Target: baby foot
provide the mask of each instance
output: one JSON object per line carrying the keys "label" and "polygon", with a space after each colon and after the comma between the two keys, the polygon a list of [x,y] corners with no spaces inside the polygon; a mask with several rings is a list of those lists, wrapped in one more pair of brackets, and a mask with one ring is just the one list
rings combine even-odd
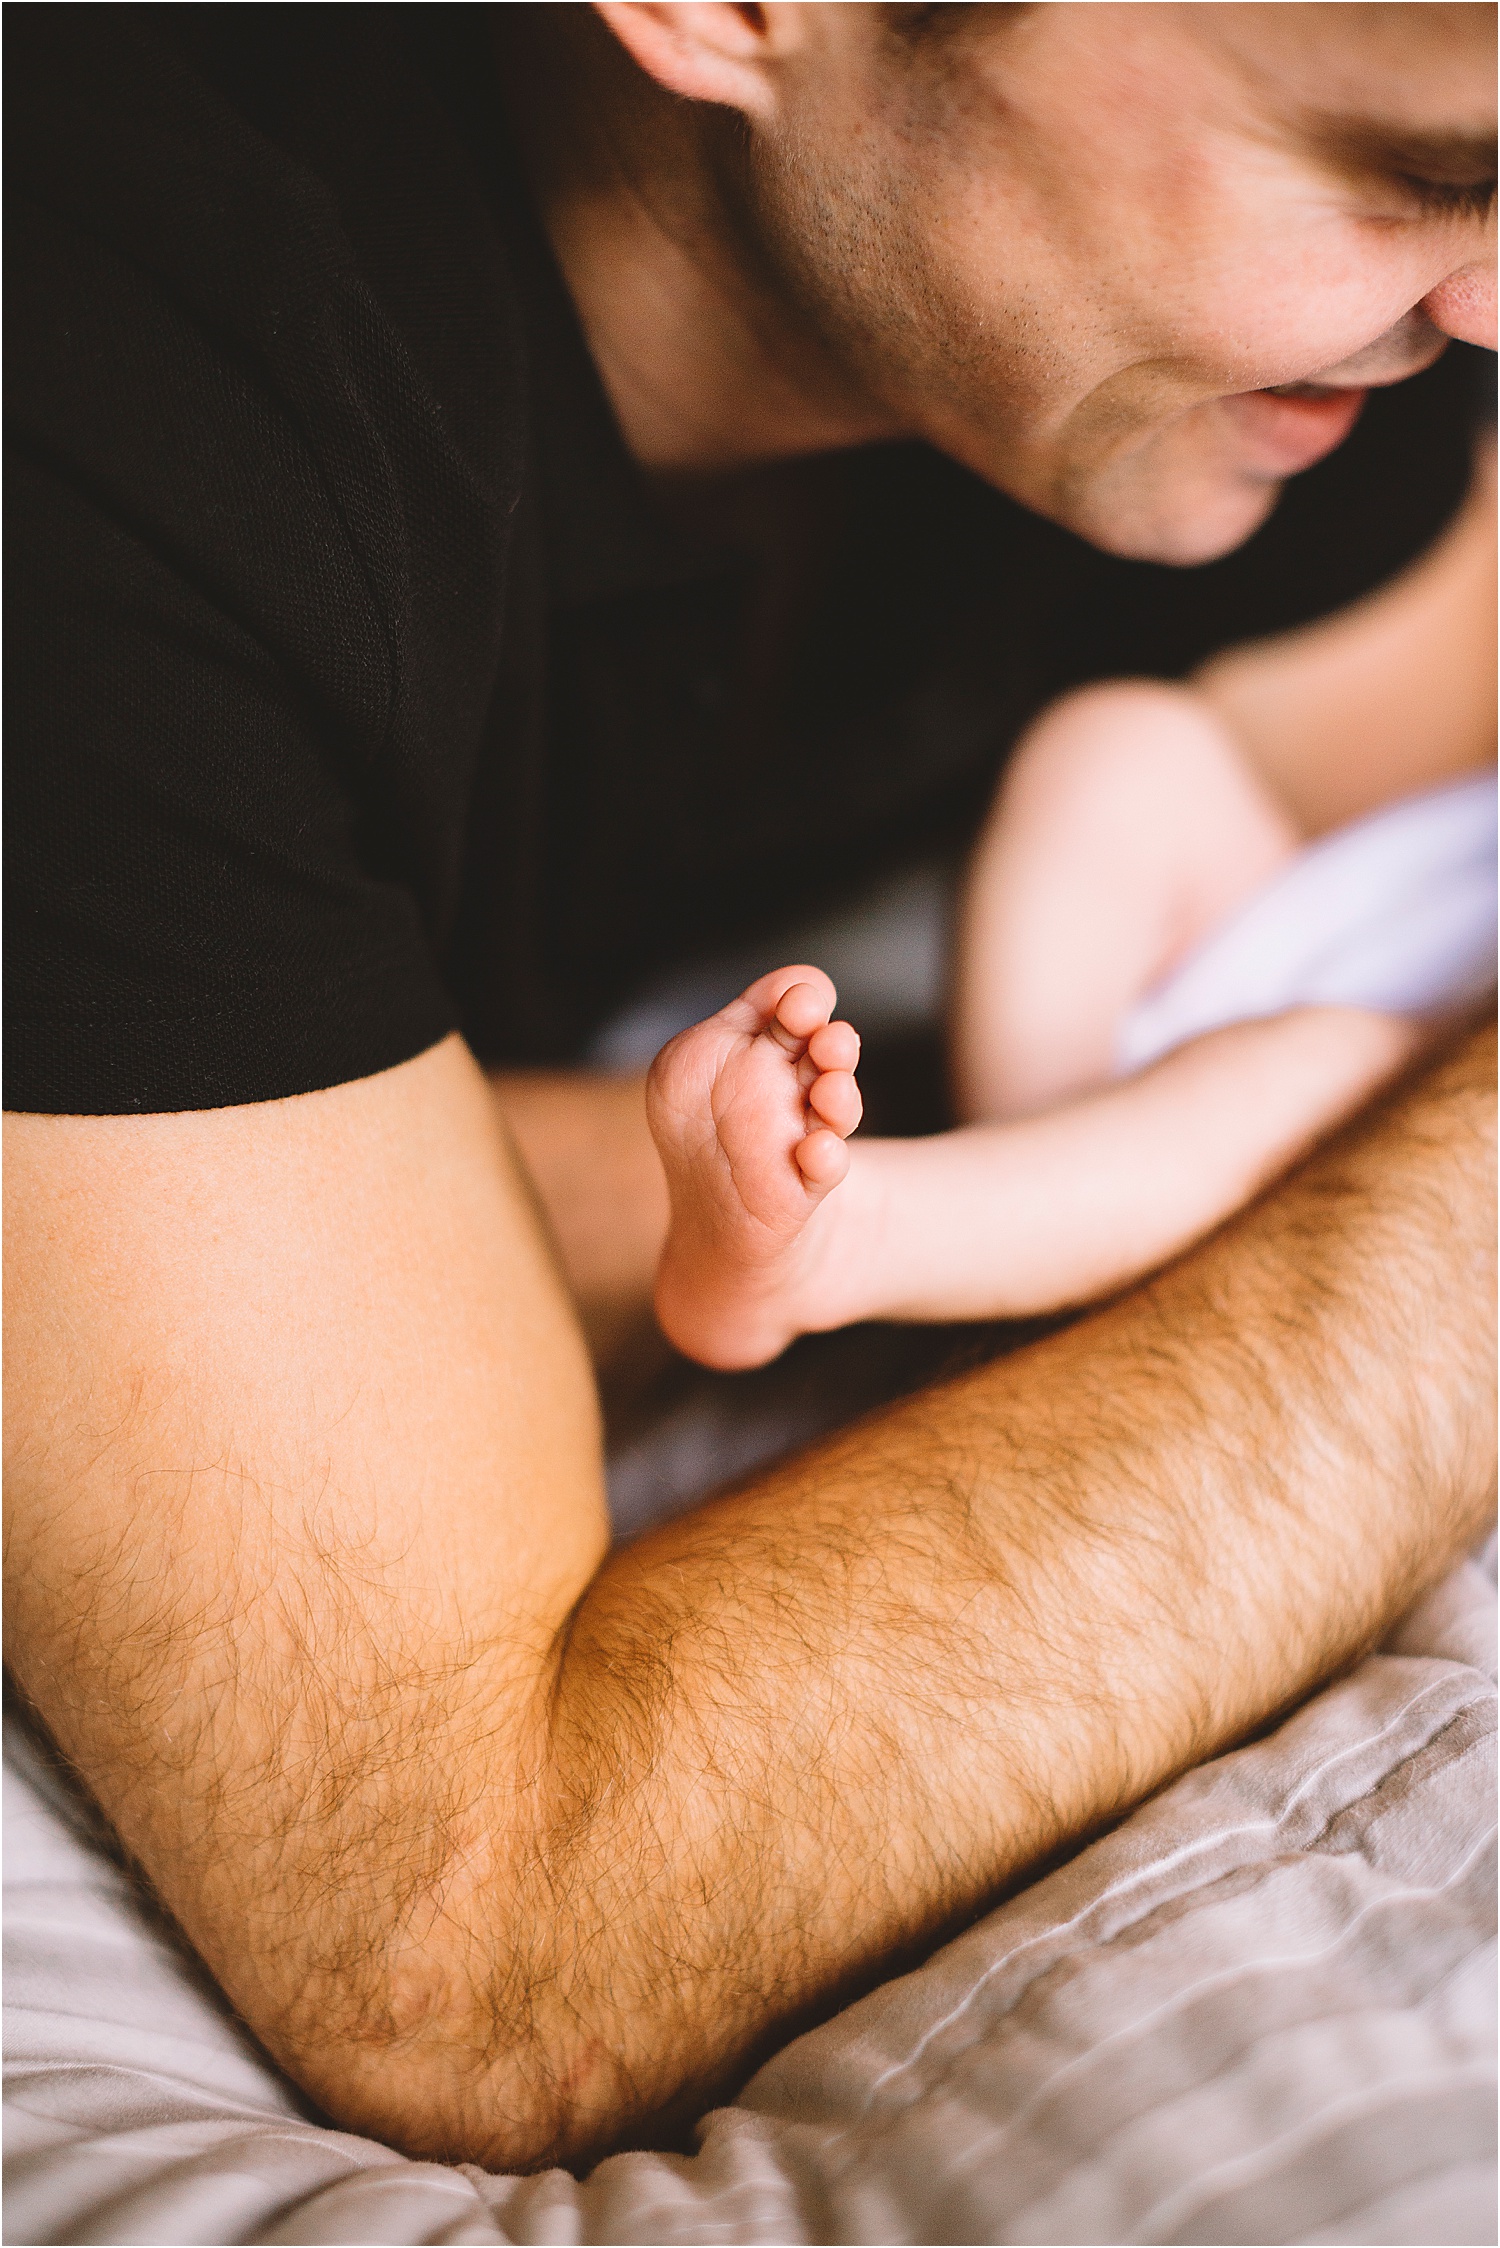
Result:
{"label": "baby foot", "polygon": [[718,1014],[682,1033],[658,1054],[647,1083],[648,1116],[670,1189],[671,1222],[657,1277],[654,1303],[664,1332],[680,1350],[714,1368],[746,1368],[769,1361],[809,1324],[827,1228],[818,1223],[825,1198],[844,1178],[851,1159],[843,1141],[859,1122],[862,1102],[853,1076],[860,1040],[849,1024],[829,1020],[836,996],[831,980],[817,968],[791,965],[766,975]]}

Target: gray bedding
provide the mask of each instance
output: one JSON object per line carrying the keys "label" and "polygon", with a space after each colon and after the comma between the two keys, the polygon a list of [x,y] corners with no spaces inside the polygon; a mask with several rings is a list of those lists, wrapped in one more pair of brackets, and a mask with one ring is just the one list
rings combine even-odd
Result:
{"label": "gray bedding", "polygon": [[1470,1562],[1406,1622],[1389,1646],[1261,1741],[1187,1776],[1105,1838],[942,1950],[771,2060],[732,2106],[705,2117],[693,2156],[620,2155],[586,2177],[506,2178],[404,2160],[378,2144],[322,2127],[252,2045],[92,1832],[88,1811],[14,1721],[5,1759],[7,2239],[12,2242],[1326,2242],[1458,2243],[1494,2241],[1494,1574]]}
{"label": "gray bedding", "polygon": [[[1249,2242],[1495,2242],[1494,1809],[1495,1598],[1493,1561],[1463,1567],[1375,1656],[1260,1742],[1197,1771],[927,1961],[780,2053],[729,2106],[704,2118],[693,2156],[621,2155],[587,2177],[507,2178],[405,2160],[381,2145],[325,2128],[267,2062],[116,1863],[87,1808],[19,1722],[7,1719],[5,1783],[6,2227],[10,2243]],[[745,1378],[668,1369],[614,1419],[610,1493],[618,1536],[629,1537],[710,1486],[1016,1335],[862,1330],[803,1342],[775,1367]],[[865,1030],[930,1031],[940,1002],[951,871],[932,867],[890,884],[854,916],[799,932],[749,960],[722,959],[663,987],[613,1027],[599,1058],[633,1064],[776,957],[821,959]]]}

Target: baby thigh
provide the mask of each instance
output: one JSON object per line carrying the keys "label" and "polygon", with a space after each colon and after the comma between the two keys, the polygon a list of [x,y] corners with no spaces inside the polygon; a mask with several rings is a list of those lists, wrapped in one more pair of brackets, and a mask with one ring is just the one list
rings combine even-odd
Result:
{"label": "baby thigh", "polygon": [[1209,930],[1268,880],[1298,846],[1293,824],[1248,766],[1221,720],[1194,692],[1165,682],[1127,681],[1083,688],[1048,706],[1020,739],[975,852],[959,917],[951,1033],[955,1091],[961,1115],[971,1119],[1028,1114],[1107,1081],[1113,1072],[1116,1028],[1131,1005]]}

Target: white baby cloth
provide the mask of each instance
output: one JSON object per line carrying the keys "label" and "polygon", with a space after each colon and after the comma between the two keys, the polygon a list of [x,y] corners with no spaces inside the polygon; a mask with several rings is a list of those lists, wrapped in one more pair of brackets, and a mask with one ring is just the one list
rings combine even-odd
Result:
{"label": "white baby cloth", "polygon": [[1208,1030],[1305,1005],[1351,1005],[1418,1017],[1475,1003],[1495,985],[1497,924],[1497,783],[1492,772],[1413,797],[1342,828],[1303,852],[1125,1017],[1116,1042],[1120,1072],[1133,1072]]}

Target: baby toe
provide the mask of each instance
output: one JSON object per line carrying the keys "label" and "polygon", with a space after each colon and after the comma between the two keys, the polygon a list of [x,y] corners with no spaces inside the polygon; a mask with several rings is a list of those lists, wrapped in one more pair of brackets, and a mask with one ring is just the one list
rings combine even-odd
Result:
{"label": "baby toe", "polygon": [[771,1028],[783,1031],[796,1041],[804,1041],[827,1024],[836,995],[829,979],[818,970],[807,970],[781,993],[775,1008]]}
{"label": "baby toe", "polygon": [[841,1182],[848,1169],[849,1153],[842,1138],[831,1130],[820,1130],[807,1135],[796,1147],[796,1159],[808,1187],[824,1191]]}
{"label": "baby toe", "polygon": [[823,1122],[842,1138],[856,1129],[862,1115],[862,1099],[854,1077],[847,1071],[825,1072],[816,1079],[807,1095],[809,1106]]}
{"label": "baby toe", "polygon": [[813,1033],[808,1044],[808,1056],[820,1071],[854,1071],[860,1057],[861,1041],[852,1025],[842,1020],[827,1024]]}

